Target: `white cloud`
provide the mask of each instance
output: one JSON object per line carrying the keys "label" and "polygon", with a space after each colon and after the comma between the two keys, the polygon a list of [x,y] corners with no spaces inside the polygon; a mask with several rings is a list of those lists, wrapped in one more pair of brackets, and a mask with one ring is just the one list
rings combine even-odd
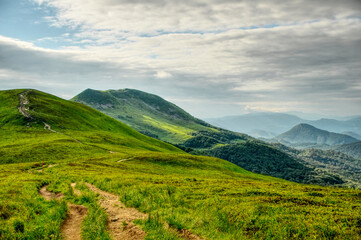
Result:
{"label": "white cloud", "polygon": [[[179,1],[153,0],[86,0],[37,0],[41,8],[53,8],[56,14],[46,18],[52,26],[65,26],[76,29],[75,33],[66,34],[56,39],[59,44],[63,41],[68,41],[57,50],[38,48],[35,44],[0,36],[0,85],[4,85],[5,78],[15,79],[26,76],[28,85],[47,82],[50,90],[52,85],[58,88],[51,91],[63,96],[87,88],[136,88],[176,99],[198,99],[197,111],[188,108],[192,113],[218,111],[223,113],[227,111],[227,105],[234,105],[228,110],[234,114],[236,108],[233,103],[242,103],[243,109],[247,104],[250,108],[267,109],[281,109],[288,108],[332,111],[342,113],[360,112],[359,87],[361,72],[361,35],[357,34],[361,28],[361,4],[356,0],[340,1],[336,0],[322,1],[280,1],[189,0]],[[213,107],[217,101],[223,103],[216,109],[206,106],[207,102]],[[18,81],[19,87],[25,81]],[[56,85],[59,81],[66,85]]]}
{"label": "white cloud", "polygon": [[169,73],[164,71],[157,71],[156,74],[153,75],[157,78],[163,79],[167,78],[171,78],[172,76],[173,75]]}

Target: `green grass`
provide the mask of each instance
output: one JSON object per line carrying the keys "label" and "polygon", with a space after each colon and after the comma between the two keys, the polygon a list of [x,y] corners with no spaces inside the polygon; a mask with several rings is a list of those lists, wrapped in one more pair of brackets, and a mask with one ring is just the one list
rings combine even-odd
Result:
{"label": "green grass", "polygon": [[127,124],[133,128],[139,131],[167,142],[176,143],[182,143],[186,140],[192,137],[191,133],[202,130],[215,131],[215,129],[202,121],[193,117],[177,106],[157,96],[136,90],[130,89],[118,90],[100,91],[88,89],[71,99],[74,101],[84,103],[106,114]]}
{"label": "green grass", "polygon": [[[56,231],[42,219],[55,219],[61,224],[64,214],[51,215],[53,209],[63,209],[64,205],[62,201],[45,202],[37,194],[37,190],[43,183],[50,183],[49,189],[55,192],[62,191],[66,196],[65,200],[89,207],[89,215],[84,222],[83,232],[84,236],[102,236],[96,239],[106,239],[105,224],[105,212],[96,205],[96,196],[87,190],[82,181],[93,183],[99,188],[119,195],[122,202],[150,215],[149,219],[136,222],[148,233],[147,239],[177,239],[176,229],[187,229],[207,239],[361,239],[360,223],[361,219],[361,194],[360,190],[342,189],[298,184],[248,172],[228,162],[219,159],[186,155],[175,155],[162,153],[137,155],[133,160],[117,163],[118,157],[113,155],[107,158],[93,158],[77,161],[59,161],[57,166],[50,168],[44,168],[44,174],[26,172],[36,163],[1,165],[2,193],[3,198],[0,203],[3,209],[11,209],[11,212],[0,213],[7,218],[1,219],[0,230],[4,238],[15,235],[15,221],[24,223],[25,231],[18,236],[29,236],[38,227],[43,228],[43,236],[59,233],[59,225]],[[77,182],[84,196],[75,198],[68,189],[71,182]],[[40,208],[45,210],[39,214],[29,214]],[[164,227],[166,221],[172,228]],[[4,207],[5,202],[13,207]]]}
{"label": "green grass", "polygon": [[[109,239],[109,234],[106,230],[106,213],[97,203],[99,196],[89,191],[84,182],[92,183],[101,189],[119,195],[120,200],[128,206],[137,208],[141,212],[148,213],[150,218],[136,222],[147,234],[146,239],[178,239],[177,230],[186,229],[206,239],[361,239],[361,190],[355,190],[298,184],[267,176],[252,173],[222,159],[189,155],[170,145],[140,134],[126,126],[92,109],[35,91],[30,99],[31,111],[36,120],[30,121],[17,112],[18,97],[12,97],[22,91],[0,91],[1,103],[0,173],[0,239],[61,239],[61,226],[66,216],[67,202],[88,206],[88,215],[83,223],[82,232],[83,239]],[[50,185],[48,189],[54,192],[61,192],[66,196],[61,200],[45,201],[38,193],[38,189],[46,184]],[[46,121],[61,133],[55,133],[45,130],[41,121]],[[73,181],[84,195],[75,196],[70,186]],[[42,107],[41,102],[48,103],[48,107]],[[50,164],[55,164],[52,168],[45,167]],[[130,159],[122,162],[117,162],[122,159]]]}

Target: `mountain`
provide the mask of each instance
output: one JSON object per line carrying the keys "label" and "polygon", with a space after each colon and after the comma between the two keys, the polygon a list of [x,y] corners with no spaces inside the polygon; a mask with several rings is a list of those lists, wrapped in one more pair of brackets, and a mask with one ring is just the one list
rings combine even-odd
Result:
{"label": "mountain", "polygon": [[325,172],[316,171],[313,167],[306,166],[302,160],[291,157],[279,150],[272,147],[265,143],[250,137],[246,135],[229,131],[213,126],[193,117],[175,105],[155,95],[136,90],[130,89],[100,91],[88,89],[71,99],[73,101],[80,102],[95,108],[104,113],[128,124],[137,130],[150,136],[154,136],[160,139],[174,144],[184,150],[193,154],[218,157],[230,161],[247,170],[268,175],[282,178],[293,181],[307,183],[315,183],[323,185],[334,184],[341,184],[344,182],[336,176],[332,176]]}
{"label": "mountain", "polygon": [[340,121],[332,119],[324,119],[324,118],[319,120],[307,122],[308,123],[317,128],[318,128],[332,132],[340,133],[349,131],[353,132],[357,134],[361,134],[361,117],[356,117],[351,119],[343,121]]}
{"label": "mountain", "polygon": [[104,113],[136,129],[143,134],[170,142],[175,143],[183,142],[191,137],[190,133],[201,130],[211,130],[210,126],[203,121],[195,118],[177,106],[165,100],[158,96],[137,90],[131,89],[100,91],[88,89],[73,98],[72,101],[83,103]]}
{"label": "mountain", "polygon": [[338,146],[334,146],[332,149],[343,153],[356,158],[361,159],[361,141],[356,142],[352,143],[351,143],[339,145]]}
{"label": "mountain", "polygon": [[[71,223],[71,230],[86,240],[115,239],[120,235],[130,239],[286,239],[294,238],[313,239],[333,238],[354,239],[359,238],[359,220],[361,216],[360,190],[334,188],[293,183],[285,180],[249,172],[234,164],[218,158],[190,155],[164,142],[142,135],[124,124],[82,104],[71,102],[39,91],[21,90],[0,91],[0,239],[71,239],[67,226]],[[215,140],[225,141],[235,135],[227,136]],[[258,151],[271,151],[268,146]],[[216,135],[207,135],[210,139]],[[256,149],[252,154],[258,155]]]}
{"label": "mountain", "polygon": [[253,132],[262,130],[266,132],[270,132],[275,134],[279,134],[284,132],[296,125],[305,121],[300,118],[293,115],[281,113],[260,112],[258,113],[251,113],[243,115],[237,116],[232,116],[220,118],[204,119],[211,124],[233,131],[238,132],[250,134],[252,136],[256,137],[257,134],[252,135]]}
{"label": "mountain", "polygon": [[331,146],[336,145],[357,142],[358,140],[354,138],[347,135],[329,132],[324,130],[318,129],[308,124],[298,124],[288,131],[274,138],[276,140],[282,143],[289,144],[300,144],[323,145],[327,145]]}
{"label": "mountain", "polygon": [[[297,124],[304,123],[308,124],[320,129],[332,132],[340,133],[345,132],[353,132],[357,134],[361,134],[361,117],[357,116],[352,118],[346,118],[346,120],[339,120],[322,118],[317,120],[309,120],[301,118],[295,115],[282,113],[261,112],[257,113],[252,113],[243,115],[209,119],[204,120],[219,127],[238,132],[245,133],[258,138],[267,138],[268,133],[273,133],[278,135],[288,130]],[[259,135],[259,131],[263,131],[267,134]]]}
{"label": "mountain", "polygon": [[361,141],[361,135],[357,134],[353,132],[347,131],[349,132],[345,131],[347,132],[343,132],[341,133],[352,137]]}

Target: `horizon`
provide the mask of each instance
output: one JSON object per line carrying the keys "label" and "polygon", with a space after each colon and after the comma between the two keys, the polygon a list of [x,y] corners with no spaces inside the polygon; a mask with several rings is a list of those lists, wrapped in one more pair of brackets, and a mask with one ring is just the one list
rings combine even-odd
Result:
{"label": "horizon", "polygon": [[328,1],[326,6],[323,1],[310,1],[281,3],[277,0],[267,1],[245,1],[241,3],[230,1],[194,1],[178,3],[170,1],[165,4],[162,0],[146,1],[88,1],[80,0],[75,3],[67,0],[23,0],[19,1],[1,1],[0,8],[0,89],[31,88],[50,93],[68,100],[88,88],[101,90],[131,88],[155,94],[175,104],[195,116],[202,119],[258,112],[272,112],[281,113],[298,112],[313,115],[343,117],[361,115],[361,50],[360,45],[361,35],[356,33],[361,29],[361,2],[356,0],[342,1]]}

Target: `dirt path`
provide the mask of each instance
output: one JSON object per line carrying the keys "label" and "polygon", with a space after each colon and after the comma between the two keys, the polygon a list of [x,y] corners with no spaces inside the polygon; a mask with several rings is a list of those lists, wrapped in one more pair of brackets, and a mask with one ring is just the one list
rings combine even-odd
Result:
{"label": "dirt path", "polygon": [[81,240],[81,225],[83,220],[86,216],[88,210],[85,206],[72,204],[68,204],[68,208],[69,210],[67,214],[67,218],[63,224],[62,229],[62,233],[63,239],[68,240]]}
{"label": "dirt path", "polygon": [[43,121],[44,125],[44,129],[46,130],[50,130],[49,131],[57,133],[58,132],[52,129],[51,128],[51,127],[48,123],[44,122]]}
{"label": "dirt path", "polygon": [[[81,226],[82,222],[86,215],[88,210],[85,206],[80,205],[70,204],[68,202],[68,210],[67,217],[63,224],[61,229],[62,235],[65,240],[81,240]],[[47,190],[47,186],[48,185],[44,186],[39,190],[39,194],[43,196],[45,199],[49,201],[53,199],[60,199],[64,197],[63,193],[58,193],[56,194],[52,192]]]}
{"label": "dirt path", "polygon": [[116,162],[122,162],[130,160],[131,160],[135,157],[130,157],[132,158],[122,159],[121,159]]}
{"label": "dirt path", "polygon": [[54,193],[50,191],[47,190],[48,185],[43,186],[39,191],[39,194],[42,195],[45,199],[49,201],[53,199],[60,199],[64,197],[65,196],[61,193]]}
{"label": "dirt path", "polygon": [[189,230],[183,229],[179,230],[177,230],[178,236],[188,240],[206,240],[192,233]]}
{"label": "dirt path", "polygon": [[18,109],[21,114],[27,118],[32,119],[33,119],[29,112],[29,102],[26,96],[27,94],[30,90],[27,90],[19,94],[19,104]]}
{"label": "dirt path", "polygon": [[114,240],[142,240],[145,236],[145,232],[137,227],[132,221],[139,219],[147,219],[147,214],[142,213],[134,208],[127,208],[124,204],[119,201],[119,196],[103,191],[88,183],[86,183],[90,190],[97,193],[101,196],[99,203],[106,211],[108,215],[108,229]]}
{"label": "dirt path", "polygon": [[71,188],[72,186],[73,191],[76,196],[80,196],[82,194],[80,190],[76,189],[75,190],[76,183],[71,183]]}

